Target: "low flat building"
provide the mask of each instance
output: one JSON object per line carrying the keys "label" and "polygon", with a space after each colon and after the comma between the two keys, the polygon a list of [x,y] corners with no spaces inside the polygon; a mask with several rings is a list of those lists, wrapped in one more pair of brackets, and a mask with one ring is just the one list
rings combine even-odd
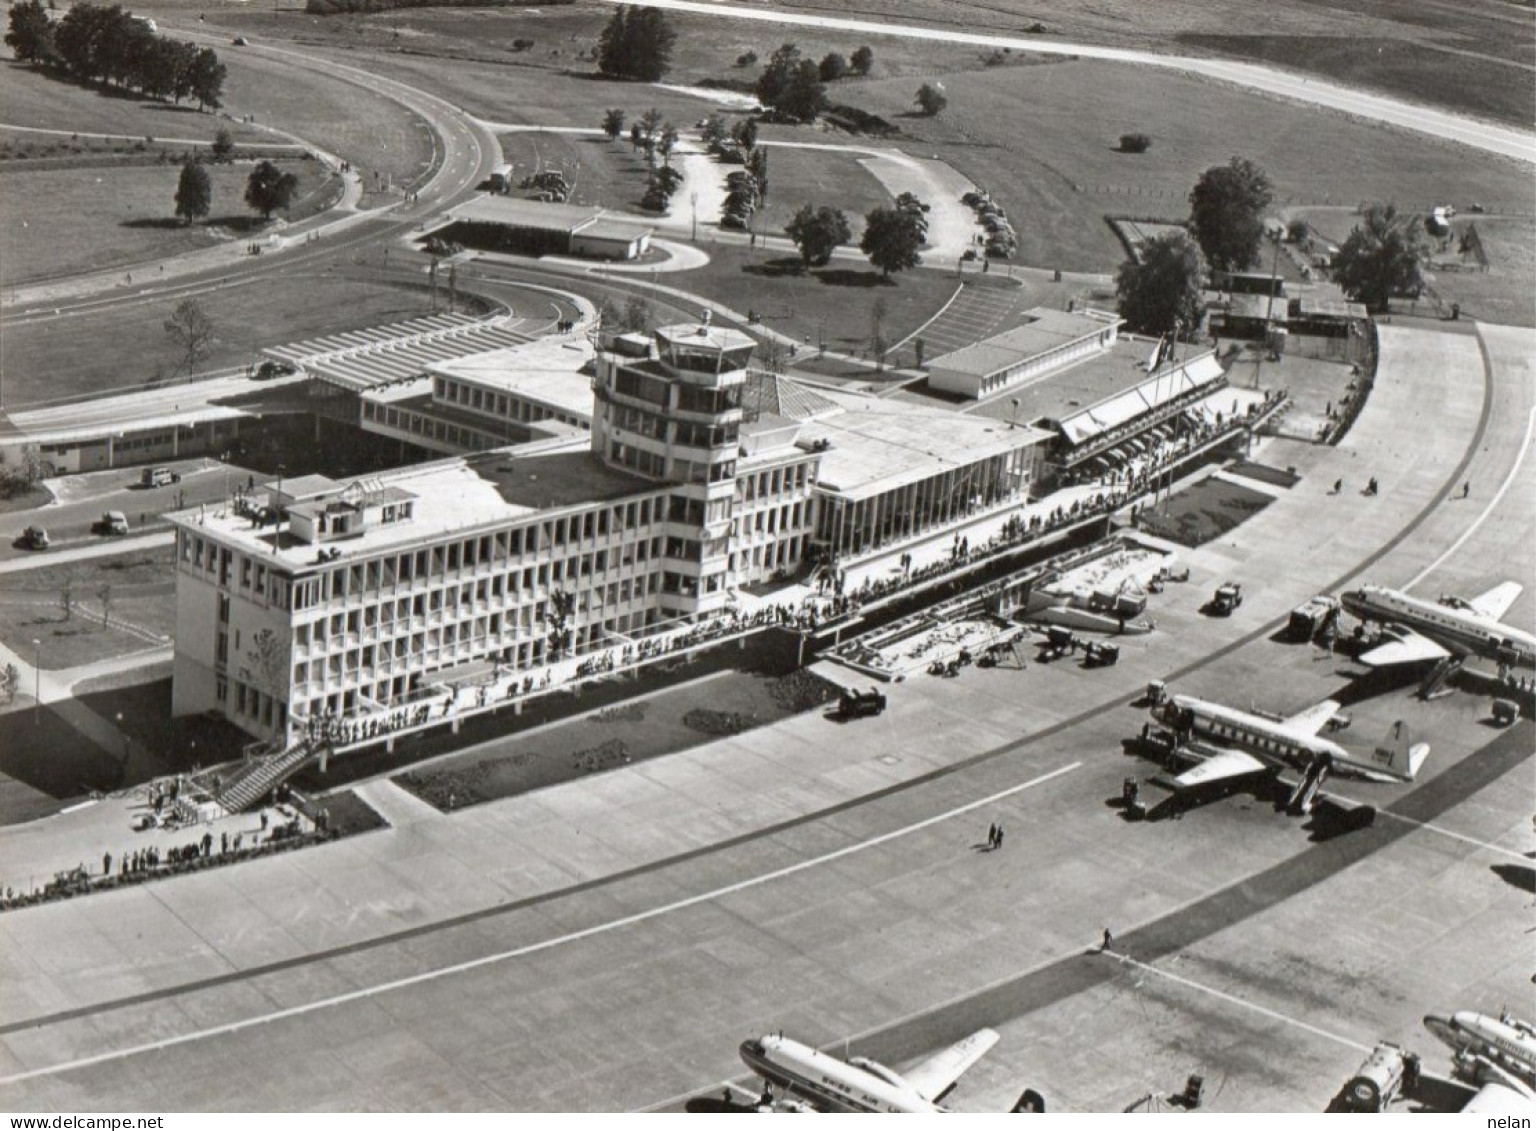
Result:
{"label": "low flat building", "polygon": [[1033,308],[1019,326],[934,359],[925,365],[931,389],[973,399],[984,399],[1028,383],[1082,359],[1108,350],[1117,340],[1121,319],[1093,311],[1065,312],[1044,308]]}
{"label": "low flat building", "polygon": [[633,260],[647,252],[655,229],[643,220],[597,208],[517,199],[497,195],[480,196],[454,209],[445,223],[429,233],[478,250],[527,255],[566,255],[608,260]]}

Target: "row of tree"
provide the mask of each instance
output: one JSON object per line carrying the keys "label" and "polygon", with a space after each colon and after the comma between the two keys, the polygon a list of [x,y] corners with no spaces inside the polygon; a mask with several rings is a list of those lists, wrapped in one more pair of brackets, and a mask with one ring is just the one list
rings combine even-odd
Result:
{"label": "row of tree", "polygon": [[[870,262],[887,276],[899,271],[919,266],[921,249],[927,234],[918,210],[879,207],[868,212],[865,218],[866,226],[859,246]],[[805,265],[813,268],[827,265],[837,249],[850,241],[852,235],[847,216],[839,209],[808,204],[799,210],[784,230],[796,246]]]}
{"label": "row of tree", "polygon": [[188,98],[198,102],[200,109],[220,108],[227,71],[212,49],[158,35],[149,23],[114,5],[107,7],[82,2],[74,5],[57,21],[41,0],[25,0],[10,7],[9,24],[4,40],[19,60],[61,72],[83,82],[110,85],[178,103]]}
{"label": "row of tree", "polygon": [[[260,161],[248,176],[244,197],[245,202],[254,210],[262,213],[264,220],[271,219],[272,213],[289,207],[298,188],[298,179],[295,174],[282,171],[270,161]],[[174,201],[174,215],[188,224],[209,215],[212,204],[212,183],[207,170],[201,162],[190,158],[182,166]]]}
{"label": "row of tree", "polygon": [[[1117,274],[1119,310],[1132,329],[1149,334],[1196,333],[1203,319],[1204,291],[1210,275],[1247,270],[1257,264],[1266,232],[1265,216],[1274,196],[1271,181],[1260,167],[1245,158],[1233,157],[1228,163],[1205,170],[1189,194],[1190,214],[1187,228],[1141,244],[1136,258],[1122,264]],[[1330,275],[1348,296],[1376,312],[1385,310],[1391,298],[1421,293],[1422,231],[1416,223],[1398,215],[1393,203],[1366,205],[1352,233],[1333,254]]]}

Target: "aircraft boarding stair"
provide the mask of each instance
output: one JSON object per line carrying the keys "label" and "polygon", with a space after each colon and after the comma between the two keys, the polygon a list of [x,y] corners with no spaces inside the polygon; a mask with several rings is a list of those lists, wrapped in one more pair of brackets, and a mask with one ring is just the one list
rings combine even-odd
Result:
{"label": "aircraft boarding stair", "polygon": [[1447,656],[1438,661],[1423,681],[1418,692],[1419,699],[1427,701],[1452,693],[1453,689],[1445,685],[1459,672],[1463,662],[1461,657]]}
{"label": "aircraft boarding stair", "polygon": [[1298,815],[1307,815],[1312,811],[1317,796],[1329,773],[1331,764],[1329,757],[1321,757],[1311,764],[1305,775],[1291,793],[1286,808],[1287,813]]}

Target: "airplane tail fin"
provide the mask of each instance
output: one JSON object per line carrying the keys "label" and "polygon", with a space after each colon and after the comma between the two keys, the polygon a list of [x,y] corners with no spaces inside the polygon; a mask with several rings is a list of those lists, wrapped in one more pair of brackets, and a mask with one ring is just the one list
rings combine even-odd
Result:
{"label": "airplane tail fin", "polygon": [[1375,752],[1377,762],[1385,768],[1388,773],[1403,781],[1413,781],[1431,748],[1425,743],[1411,743],[1410,730],[1403,721],[1397,720],[1391,727]]}

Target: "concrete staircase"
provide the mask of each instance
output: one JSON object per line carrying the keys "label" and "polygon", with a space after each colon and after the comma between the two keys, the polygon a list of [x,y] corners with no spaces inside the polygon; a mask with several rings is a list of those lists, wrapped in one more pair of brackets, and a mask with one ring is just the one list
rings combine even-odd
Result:
{"label": "concrete staircase", "polygon": [[245,763],[221,789],[217,798],[222,808],[229,814],[243,812],[264,797],[320,752],[321,745],[305,739],[287,749],[271,754],[256,757]]}

